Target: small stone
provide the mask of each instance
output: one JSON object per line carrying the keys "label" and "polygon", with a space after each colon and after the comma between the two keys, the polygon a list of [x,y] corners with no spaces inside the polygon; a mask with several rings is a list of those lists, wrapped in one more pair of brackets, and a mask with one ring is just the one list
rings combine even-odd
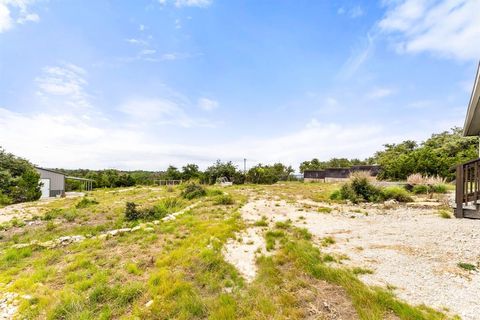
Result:
{"label": "small stone", "polygon": [[149,307],[153,305],[154,301],[152,300],[148,301],[145,305],[145,307],[149,308]]}

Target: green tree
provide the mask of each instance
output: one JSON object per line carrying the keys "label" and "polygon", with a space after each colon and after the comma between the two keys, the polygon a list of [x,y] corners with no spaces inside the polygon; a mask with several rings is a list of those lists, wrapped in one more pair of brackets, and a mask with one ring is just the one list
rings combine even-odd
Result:
{"label": "green tree", "polygon": [[235,184],[240,184],[244,183],[245,178],[244,174],[240,171],[238,169],[231,161],[227,162],[223,162],[218,159],[214,164],[206,169],[204,173],[203,179],[202,179],[204,183],[212,184],[216,183],[217,179],[222,177],[226,177],[227,179]]}
{"label": "green tree", "polygon": [[7,153],[4,149],[0,147],[0,200],[5,204],[10,202],[15,203],[37,200],[41,195],[40,185],[39,184],[40,176],[31,163],[25,159],[17,157],[11,153]]}
{"label": "green tree", "polygon": [[454,169],[456,165],[478,158],[478,137],[463,137],[461,128],[456,127],[438,134],[434,134],[428,139],[420,144],[410,140],[405,141],[398,144],[390,144],[384,145],[385,149],[376,153],[375,158],[377,162],[382,168],[379,177],[384,179],[401,180],[406,179],[411,173],[419,173],[427,175],[438,175],[451,181],[455,175]]}
{"label": "green tree", "polygon": [[194,164],[188,164],[182,167],[182,179],[187,180],[194,179],[198,179],[201,177],[201,173],[199,169],[198,165]]}

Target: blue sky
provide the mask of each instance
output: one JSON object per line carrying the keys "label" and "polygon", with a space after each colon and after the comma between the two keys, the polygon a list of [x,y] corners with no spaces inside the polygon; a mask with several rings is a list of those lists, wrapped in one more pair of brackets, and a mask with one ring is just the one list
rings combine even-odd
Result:
{"label": "blue sky", "polygon": [[480,21],[474,12],[480,12],[480,0],[287,1],[239,0],[58,1],[53,0],[0,0],[0,146],[45,167],[143,169],[160,170],[171,164],[178,166],[194,162],[204,168],[217,159],[230,160],[240,165],[245,157],[249,164],[281,162],[298,167],[299,162],[315,157],[325,160],[331,157],[368,157],[384,144],[409,139],[424,139],[432,133],[462,125],[480,53]]}

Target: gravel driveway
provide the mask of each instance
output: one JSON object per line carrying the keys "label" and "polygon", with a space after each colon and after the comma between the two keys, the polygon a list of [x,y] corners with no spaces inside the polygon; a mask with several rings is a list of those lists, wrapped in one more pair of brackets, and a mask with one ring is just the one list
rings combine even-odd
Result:
{"label": "gravel driveway", "polygon": [[290,219],[297,225],[306,228],[319,240],[324,237],[331,236],[336,240],[335,244],[321,250],[337,254],[346,254],[350,260],[343,260],[344,264],[371,269],[375,273],[361,276],[361,280],[369,284],[392,288],[397,296],[414,305],[422,304],[454,314],[460,315],[463,319],[472,320],[480,318],[480,273],[476,271],[467,271],[459,267],[458,263],[462,262],[477,265],[480,260],[480,220],[456,219],[442,219],[434,208],[414,208],[402,205],[394,209],[386,209],[367,207],[360,210],[355,206],[342,206],[330,213],[318,213],[315,206],[328,204],[310,203],[311,209],[301,209],[297,206],[281,201],[257,200],[249,203],[241,209],[244,219],[251,222],[265,216],[274,221]]}

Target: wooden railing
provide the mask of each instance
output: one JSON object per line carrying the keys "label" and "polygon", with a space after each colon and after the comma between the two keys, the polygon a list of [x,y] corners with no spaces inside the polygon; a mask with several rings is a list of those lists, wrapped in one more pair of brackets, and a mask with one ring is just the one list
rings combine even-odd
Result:
{"label": "wooden railing", "polygon": [[477,206],[477,201],[480,200],[480,158],[457,166],[456,175],[456,203],[455,216],[458,218],[464,218],[464,206],[471,204]]}

